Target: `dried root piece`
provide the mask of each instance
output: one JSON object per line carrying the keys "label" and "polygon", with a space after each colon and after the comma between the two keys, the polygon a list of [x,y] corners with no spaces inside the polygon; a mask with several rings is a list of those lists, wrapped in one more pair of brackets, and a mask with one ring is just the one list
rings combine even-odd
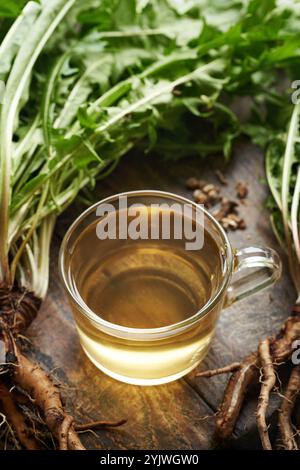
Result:
{"label": "dried root piece", "polygon": [[212,184],[208,184],[201,182],[198,183],[201,184],[200,188],[195,189],[193,192],[193,197],[195,201],[196,202],[200,204],[204,204],[206,208],[209,208],[215,205],[220,199],[219,192],[220,192],[219,188]]}
{"label": "dried root piece", "polygon": [[232,200],[228,200],[227,198],[222,198],[221,203],[219,209],[213,212],[214,217],[218,220],[225,230],[243,230],[246,228],[246,224],[243,218],[238,215],[238,206],[239,206],[237,202]]}
{"label": "dried root piece", "polygon": [[228,198],[223,197],[222,199],[220,208],[214,212],[213,211],[213,215],[220,223],[222,219],[226,217],[230,214],[236,214],[237,212],[238,203],[236,201],[227,199]]}
{"label": "dried root piece", "polygon": [[228,182],[225,176],[220,170],[216,170],[215,173],[216,176],[221,184],[225,186],[228,185]]}
{"label": "dried root piece", "polygon": [[214,376],[223,374],[227,373],[231,373],[241,368],[241,363],[239,362],[235,362],[233,363],[228,365],[224,367],[210,370],[203,371],[196,374],[196,377],[201,377],[210,378]]}
{"label": "dried root piece", "polygon": [[249,355],[241,362],[240,367],[237,371],[233,373],[229,380],[228,384],[225,391],[223,400],[216,418],[216,430],[220,438],[224,439],[228,439],[231,435],[235,426],[236,421],[240,412],[246,394],[251,383],[256,380],[258,374],[257,361],[257,353],[253,353]]}
{"label": "dried root piece", "polygon": [[235,231],[236,230],[245,230],[246,228],[246,224],[244,220],[239,216],[233,213],[229,214],[227,215],[229,216],[223,217],[220,221],[220,222],[223,228],[228,231],[229,230]]}
{"label": "dried root piece", "polygon": [[186,185],[187,189],[194,190],[199,189],[203,186],[204,182],[200,180],[195,177],[191,177],[186,180]]}
{"label": "dried root piece", "polygon": [[40,444],[36,438],[35,438],[33,430],[29,426],[21,409],[17,407],[17,406],[14,400],[14,395],[3,382],[0,382],[0,408],[2,411],[20,443],[28,450],[37,450],[41,449]]}
{"label": "dried root piece", "polygon": [[[226,231],[244,230],[246,226],[245,220],[239,216],[238,211],[239,203],[236,201],[227,199],[226,197],[221,197],[220,189],[217,185],[205,182],[194,177],[190,177],[186,182],[186,187],[193,191],[193,196],[195,203],[202,204],[208,209],[212,208],[218,205],[218,208],[212,213]],[[240,181],[236,186],[237,196],[240,200],[244,199],[247,196],[248,190],[245,184]],[[220,171],[216,171],[216,175],[222,185],[226,185],[227,183],[226,179]]]}
{"label": "dried root piece", "polygon": [[273,389],[276,382],[276,378],[274,368],[270,351],[270,340],[267,338],[260,342],[258,347],[259,359],[261,365],[262,371],[262,376],[261,389],[258,401],[257,412],[257,416],[256,416],[258,428],[263,448],[266,450],[272,450],[272,446],[269,437],[268,431],[268,427],[266,421],[266,414],[269,402],[270,393]]}
{"label": "dried root piece", "polygon": [[240,199],[245,199],[247,197],[248,193],[248,188],[244,182],[240,181],[236,184],[235,190],[236,188],[237,196]]}
{"label": "dried root piece", "polygon": [[279,425],[280,435],[283,447],[287,450],[299,450],[295,438],[295,434],[292,423],[291,416],[295,403],[297,396],[300,391],[300,367],[298,364],[292,371],[289,380],[288,384],[285,391],[284,396],[281,407],[279,411]]}
{"label": "dried root piece", "polygon": [[[13,378],[15,383],[32,397],[36,406],[41,410],[47,426],[53,435],[58,441],[63,450],[66,445],[65,440],[67,439],[77,443],[75,445],[75,450],[82,450],[84,448],[78,439],[74,438],[75,431],[72,425],[73,419],[65,411],[62,405],[60,394],[58,387],[38,364],[33,363],[17,350],[17,364],[15,368]],[[67,438],[64,438],[65,434],[67,434]]]}
{"label": "dried root piece", "polygon": [[70,416],[66,416],[63,421],[60,427],[59,444],[59,449],[62,450],[68,450],[69,446],[68,440],[69,432],[73,423],[74,419]]}
{"label": "dried root piece", "polygon": [[112,428],[119,427],[126,423],[128,421],[125,419],[122,420],[113,422],[109,421],[100,421],[102,420],[97,421],[93,421],[82,424],[75,424],[75,430],[78,431],[82,432],[91,430],[95,429]]}

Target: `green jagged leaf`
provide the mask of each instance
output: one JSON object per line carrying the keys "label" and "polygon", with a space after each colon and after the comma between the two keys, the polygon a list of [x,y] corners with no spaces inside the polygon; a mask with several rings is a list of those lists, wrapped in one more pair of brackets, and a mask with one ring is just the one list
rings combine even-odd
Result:
{"label": "green jagged leaf", "polygon": [[97,162],[98,164],[100,163],[99,167],[103,165],[103,161],[96,151],[92,145],[88,140],[84,140],[83,143],[82,151],[76,155],[74,159],[73,158],[73,162],[77,169],[87,169],[89,164],[93,162]]}
{"label": "green jagged leaf", "polygon": [[34,177],[29,180],[18,192],[13,198],[11,204],[11,210],[12,214],[16,212],[22,205],[24,201],[28,201],[29,198],[34,195],[36,191],[40,189],[42,185],[46,182],[47,178],[47,173],[40,173]]}
{"label": "green jagged leaf", "polygon": [[[97,117],[94,115],[88,114],[87,109],[83,107],[82,107],[78,109],[77,113],[77,117],[82,127],[92,130],[95,130],[98,126]],[[105,113],[104,111],[101,113]]]}

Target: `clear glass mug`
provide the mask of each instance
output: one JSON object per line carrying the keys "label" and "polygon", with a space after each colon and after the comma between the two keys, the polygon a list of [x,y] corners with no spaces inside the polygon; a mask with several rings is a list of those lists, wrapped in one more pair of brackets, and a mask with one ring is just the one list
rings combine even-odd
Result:
{"label": "clear glass mug", "polygon": [[[142,385],[156,385],[176,380],[189,372],[199,364],[208,352],[220,312],[223,308],[268,286],[277,280],[281,273],[281,262],[276,252],[270,248],[256,247],[249,247],[233,250],[224,230],[211,214],[202,207],[182,197],[170,193],[149,190],[128,192],[110,197],[94,205],[81,214],[68,230],[61,245],[59,260],[60,273],[71,305],[83,350],[95,365],[104,372],[114,378],[128,383]],[[110,266],[111,271],[122,272],[122,266],[128,265],[126,257],[122,258],[123,248],[134,247],[138,240],[125,241],[115,240],[109,245],[96,237],[83,245],[83,234],[100,219],[96,212],[99,204],[110,204],[116,208],[121,196],[125,196],[130,204],[144,204],[147,208],[156,203],[188,205],[192,208],[192,218],[202,210],[202,218],[205,230],[210,241],[209,254],[206,258],[205,270],[209,273],[209,279],[214,279],[215,284],[204,304],[190,315],[186,315],[181,321],[157,327],[146,328],[126,326],[105,319],[83,299],[77,284],[77,278],[98,252],[101,256],[98,264],[104,263],[107,255],[116,242],[118,257],[115,268]],[[181,282],[180,275],[197,289],[197,271],[203,268],[194,261],[199,254],[191,250],[183,261],[177,255],[173,259],[168,250],[172,241],[165,240],[161,250],[151,249],[151,256],[147,256],[147,245],[136,251],[143,253],[143,261],[151,269],[164,269],[168,265],[168,276],[177,277]],[[143,303],[143,290],[139,289],[136,295]],[[167,301],[167,296],[162,299],[160,305]],[[109,297],[114,302],[117,294]],[[75,265],[80,258],[80,266]],[[206,250],[205,242],[202,250]],[[160,277],[162,283],[164,279]]]}

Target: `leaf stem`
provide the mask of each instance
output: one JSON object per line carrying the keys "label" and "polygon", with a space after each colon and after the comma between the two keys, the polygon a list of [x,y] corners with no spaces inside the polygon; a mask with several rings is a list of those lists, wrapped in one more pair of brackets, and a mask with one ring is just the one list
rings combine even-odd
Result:
{"label": "leaf stem", "polygon": [[299,211],[300,189],[300,166],[299,164],[298,168],[295,187],[294,190],[291,209],[291,221],[293,240],[297,257],[298,259],[299,267],[300,265],[300,251],[299,228]]}
{"label": "leaf stem", "polygon": [[300,289],[300,275],[298,266],[294,263],[294,252],[292,240],[289,223],[289,206],[290,188],[291,170],[295,155],[295,138],[297,138],[299,133],[299,122],[300,102],[294,108],[288,132],[283,162],[282,181],[281,191],[282,211],[282,216],[288,256],[290,272],[296,289],[299,295]]}
{"label": "leaf stem", "polygon": [[11,264],[10,275],[10,283],[13,284],[14,282],[16,270],[17,266],[22,255],[26,245],[30,239],[39,221],[40,212],[44,205],[47,195],[49,188],[49,180],[45,186],[42,192],[37,209],[35,213],[31,224],[27,234],[26,235],[17,251],[16,255],[15,255]]}
{"label": "leaf stem", "polygon": [[6,88],[1,111],[0,136],[0,171],[1,169],[0,178],[0,281],[9,281],[10,274],[9,269],[8,255],[9,247],[8,241],[9,225],[9,211],[11,192],[11,174],[12,152],[12,142],[14,126],[18,110],[22,95],[27,84],[33,67],[37,59],[51,35],[74,3],[75,0],[68,0],[66,3],[62,0],[54,0],[45,6],[29,34],[26,42],[22,44],[18,53],[6,84]]}
{"label": "leaf stem", "polygon": [[201,65],[191,72],[178,78],[178,79],[169,82],[163,86],[158,87],[152,92],[128,106],[115,115],[105,123],[96,129],[95,133],[100,133],[106,131],[110,127],[128,115],[136,111],[140,108],[150,103],[160,96],[165,94],[170,93],[177,87],[195,79],[196,78],[205,78],[207,77],[206,73],[217,66],[223,64],[222,59],[217,59],[207,64]]}

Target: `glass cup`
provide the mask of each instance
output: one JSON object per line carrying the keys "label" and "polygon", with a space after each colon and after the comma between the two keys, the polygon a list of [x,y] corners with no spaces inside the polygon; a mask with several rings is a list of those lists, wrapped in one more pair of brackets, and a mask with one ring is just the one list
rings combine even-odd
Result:
{"label": "glass cup", "polygon": [[[176,380],[191,371],[203,360],[209,349],[219,315],[223,308],[268,286],[277,280],[282,272],[280,258],[274,250],[257,246],[238,249],[232,248],[224,230],[211,214],[202,207],[182,197],[167,192],[146,190],[125,193],[107,198],[83,212],[67,231],[61,246],[59,261],[60,273],[71,305],[83,350],[96,366],[111,377],[128,383],[142,385],[156,385]],[[197,230],[204,230],[207,237],[201,250],[186,252],[184,259],[179,256],[174,240],[163,240],[158,245],[158,240],[124,240],[116,237],[108,242],[100,239],[95,235],[86,242],[83,236],[90,227],[93,234],[96,222],[104,218],[96,212],[100,204],[108,204],[117,209],[120,198],[126,196],[129,205],[141,205],[148,210],[152,204],[176,204],[179,208],[189,204],[191,208],[190,216]],[[127,325],[101,314],[101,310],[88,303],[78,287],[83,272],[89,286],[89,276],[94,275],[90,267],[94,265],[96,270],[112,259],[93,283],[94,289],[100,288],[103,273],[108,270],[110,277],[123,275],[124,267],[130,265],[131,250],[139,255],[134,261],[134,269],[128,285],[128,297],[137,284],[136,295],[141,313],[147,306],[148,287],[140,287],[145,271],[160,282],[151,283],[151,289],[158,289],[155,314],[169,302],[169,288],[179,282],[181,287],[191,291],[196,306],[201,296],[203,305],[187,312],[177,321],[153,327],[140,327],[138,313],[134,317],[134,323]],[[123,299],[119,299],[118,290],[111,290],[107,300],[119,306],[116,313],[120,319],[127,308],[126,288],[122,290]],[[108,253],[116,253],[117,258],[108,258]],[[181,308],[182,296],[175,306]],[[163,285],[167,279],[172,279],[168,285]],[[200,214],[201,224],[195,222]],[[85,281],[81,283],[85,289]]]}

